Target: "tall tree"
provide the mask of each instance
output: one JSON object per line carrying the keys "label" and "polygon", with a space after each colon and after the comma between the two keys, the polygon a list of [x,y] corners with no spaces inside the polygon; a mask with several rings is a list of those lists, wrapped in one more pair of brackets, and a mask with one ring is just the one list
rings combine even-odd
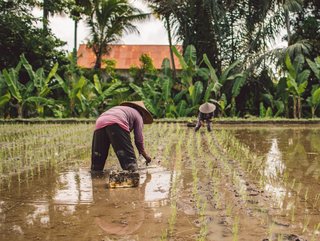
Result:
{"label": "tall tree", "polygon": [[14,67],[18,64],[20,55],[24,53],[26,57],[34,68],[38,68],[43,67],[47,70],[51,69],[54,63],[58,61],[62,66],[65,62],[65,54],[63,51],[59,50],[65,43],[55,37],[49,29],[46,33],[40,28],[36,27],[37,19],[32,14],[29,0],[13,0],[9,1],[0,1],[0,40],[0,69]]}
{"label": "tall tree", "polygon": [[80,20],[81,20],[83,15],[88,16],[91,14],[92,8],[92,1],[90,0],[74,0],[69,3],[71,4],[69,7],[71,17],[74,21],[74,46],[73,50],[74,56],[76,59],[77,47],[77,34],[78,24]]}
{"label": "tall tree", "polygon": [[101,68],[101,61],[102,55],[107,53],[110,49],[110,44],[116,42],[126,33],[139,32],[135,25],[133,23],[134,21],[146,19],[149,15],[144,13],[139,9],[134,7],[126,0],[94,0],[93,7],[91,16],[87,19],[87,23],[90,29],[91,33],[90,39],[88,43],[93,50],[96,56],[96,60],[94,68],[98,69]]}
{"label": "tall tree", "polygon": [[171,25],[171,19],[173,15],[172,12],[174,1],[172,0],[148,0],[149,4],[156,16],[165,22],[165,24],[164,25],[167,31],[169,44],[170,52],[170,58],[173,71],[173,79],[177,78],[176,77],[176,69],[175,65],[174,54],[172,48],[173,45]]}
{"label": "tall tree", "polygon": [[311,49],[310,54],[310,58],[313,59],[320,55],[320,1],[314,0],[304,0],[302,9],[293,17],[292,22],[292,27],[291,44],[294,44],[298,42],[307,41],[310,45]]}
{"label": "tall tree", "polygon": [[216,69],[217,67],[218,73],[221,70],[220,65],[219,48],[218,50],[217,39],[213,23],[214,16],[212,11],[208,7],[211,3],[211,1],[202,0],[174,1],[167,0],[165,1],[150,0],[148,1],[150,5],[155,11],[157,13],[163,15],[162,19],[166,22],[166,27],[168,30],[168,21],[170,21],[170,26],[178,40],[182,40],[183,47],[185,50],[187,46],[191,44],[195,46],[198,52],[198,63],[201,62],[203,54],[206,53],[213,64]]}
{"label": "tall tree", "polygon": [[68,10],[67,9],[68,4],[67,0],[41,0],[38,2],[38,6],[39,6],[42,8],[43,12],[43,28],[46,32],[48,30],[49,18],[50,14],[52,16],[58,13],[61,14]]}

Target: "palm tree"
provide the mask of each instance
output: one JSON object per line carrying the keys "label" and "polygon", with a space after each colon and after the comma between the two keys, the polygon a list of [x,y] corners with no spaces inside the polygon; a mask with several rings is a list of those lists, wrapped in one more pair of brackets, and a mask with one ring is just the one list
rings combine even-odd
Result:
{"label": "palm tree", "polygon": [[149,14],[144,13],[139,9],[129,4],[127,0],[94,0],[92,12],[89,18],[87,19],[87,23],[90,29],[91,33],[91,38],[88,44],[93,50],[96,56],[96,60],[94,68],[98,70],[101,66],[102,55],[107,53],[110,49],[110,44],[116,42],[126,33],[139,32],[135,25],[133,25],[133,21],[146,19],[149,15]]}
{"label": "palm tree", "polygon": [[172,33],[171,27],[172,11],[174,8],[174,1],[172,0],[148,0],[149,4],[149,5],[152,9],[155,15],[165,22],[165,27],[167,31],[169,44],[170,52],[170,56],[173,72],[173,79],[176,79],[176,70],[174,58],[174,54],[172,48],[173,44],[172,43]]}
{"label": "palm tree", "polygon": [[86,15],[89,16],[92,10],[92,0],[74,0],[74,2],[72,2],[71,11],[70,10],[71,17],[74,21],[74,48],[73,50],[75,59],[77,56],[76,57],[77,46],[77,35],[78,23],[80,19],[81,21],[82,15]]}
{"label": "palm tree", "polygon": [[45,32],[48,28],[49,19],[49,15],[53,15],[52,16],[58,13],[60,14],[64,12],[66,9],[67,5],[67,1],[65,0],[43,0],[38,3],[39,6],[42,7],[43,11],[43,30],[45,30]]}

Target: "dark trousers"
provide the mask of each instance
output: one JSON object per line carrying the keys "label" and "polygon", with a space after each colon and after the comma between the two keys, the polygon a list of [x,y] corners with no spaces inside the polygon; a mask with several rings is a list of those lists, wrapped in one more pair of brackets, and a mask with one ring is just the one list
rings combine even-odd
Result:
{"label": "dark trousers", "polygon": [[96,171],[102,171],[104,168],[108,154],[110,145],[111,144],[115,152],[118,159],[123,170],[129,170],[131,165],[136,165],[136,159],[133,146],[130,137],[130,133],[124,130],[116,124],[109,126],[94,131],[93,139],[92,144],[91,169],[91,170]]}

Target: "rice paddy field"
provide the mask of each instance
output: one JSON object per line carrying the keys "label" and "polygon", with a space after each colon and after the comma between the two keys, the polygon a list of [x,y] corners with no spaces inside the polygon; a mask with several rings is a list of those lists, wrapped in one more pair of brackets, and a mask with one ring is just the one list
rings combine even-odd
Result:
{"label": "rice paddy field", "polygon": [[[145,126],[144,132],[146,149],[153,159],[152,164],[147,168],[139,158],[140,184],[138,188],[127,188],[107,189],[105,176],[95,177],[90,172],[91,143],[94,124],[90,123],[60,124],[0,124],[0,240],[172,240],[257,241],[303,240],[320,241],[320,125],[214,125],[212,133],[203,128],[198,132],[182,123],[160,122]],[[120,169],[117,158],[111,150],[105,169]]]}

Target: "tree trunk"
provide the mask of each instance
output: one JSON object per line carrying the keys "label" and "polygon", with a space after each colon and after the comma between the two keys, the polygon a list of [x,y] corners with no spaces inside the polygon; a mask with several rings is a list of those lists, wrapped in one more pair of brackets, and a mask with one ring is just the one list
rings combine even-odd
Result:
{"label": "tree trunk", "polygon": [[301,116],[301,111],[302,113],[301,108],[301,98],[302,97],[298,96],[298,99],[297,103],[298,101],[297,105],[298,117],[300,120]]}
{"label": "tree trunk", "polygon": [[288,10],[285,10],[285,21],[287,33],[287,36],[288,46],[290,45],[291,37],[290,23],[289,12]]}
{"label": "tree trunk", "polygon": [[313,105],[311,108],[312,118],[315,118],[315,107]]}
{"label": "tree trunk", "polygon": [[[202,60],[205,53],[219,76],[221,73],[221,63],[216,33],[215,34],[213,23],[213,17],[209,7],[201,1],[198,2],[194,4],[196,5],[195,9],[195,15],[203,17],[201,19],[197,16],[194,26],[194,30],[190,33],[192,38],[191,43],[195,46],[197,53],[197,61],[198,65],[201,61],[201,67],[206,67],[205,63]],[[206,88],[206,83],[204,83],[204,88]]]}
{"label": "tree trunk", "polygon": [[48,0],[44,0],[43,3],[43,30],[46,31],[47,31],[48,27],[48,21],[49,13],[47,5],[48,5],[48,1],[47,3]]}
{"label": "tree trunk", "polygon": [[234,38],[234,18],[233,11],[231,11],[230,14],[231,24],[230,29],[231,27],[231,62],[232,64],[235,60],[235,53]]}
{"label": "tree trunk", "polygon": [[176,70],[174,58],[172,47],[173,46],[172,43],[171,29],[169,20],[169,16],[167,14],[165,18],[166,20],[168,36],[170,51],[170,56],[172,65],[173,73],[173,80],[177,79],[176,78]]}
{"label": "tree trunk", "polygon": [[75,20],[74,23],[74,46],[73,53],[75,62],[76,64],[77,58],[77,32],[78,24],[78,20]]}
{"label": "tree trunk", "polygon": [[232,96],[231,103],[231,112],[230,110],[231,117],[235,117],[236,115],[236,103],[235,98],[236,97]]}
{"label": "tree trunk", "polygon": [[95,49],[94,47],[94,52],[96,56],[96,61],[94,67],[94,69],[99,69],[101,68],[101,64],[102,60],[101,61],[102,55],[102,49],[99,45],[98,49]]}
{"label": "tree trunk", "polygon": [[18,103],[17,106],[16,104],[18,114],[18,118],[23,118],[23,105]]}
{"label": "tree trunk", "polygon": [[293,96],[293,116],[295,120],[297,117],[297,112],[296,114],[297,107],[296,98],[297,97]]}
{"label": "tree trunk", "polygon": [[285,102],[284,100],[285,106],[285,117],[288,118],[289,118],[290,114],[289,113],[289,107],[288,100],[286,100]]}

